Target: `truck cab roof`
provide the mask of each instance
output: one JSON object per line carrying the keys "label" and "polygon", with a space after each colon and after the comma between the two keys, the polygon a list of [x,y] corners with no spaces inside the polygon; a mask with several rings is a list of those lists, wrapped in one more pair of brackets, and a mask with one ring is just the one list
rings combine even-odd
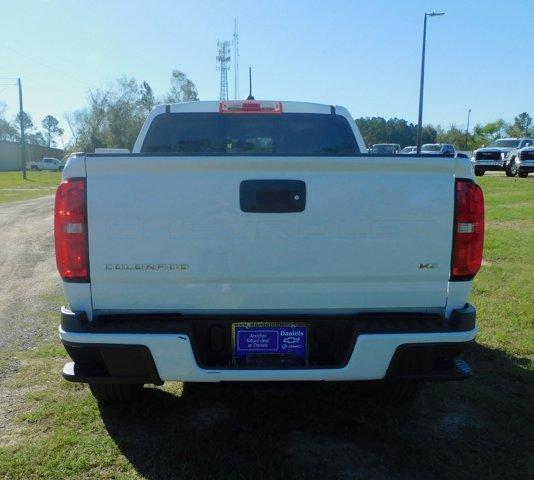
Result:
{"label": "truck cab roof", "polygon": [[332,113],[332,108],[336,109],[340,108],[344,109],[344,107],[337,107],[332,105],[309,102],[286,101],[272,100],[263,100],[258,100],[221,101],[217,100],[197,101],[166,104],[161,104],[154,107],[151,114],[171,113],[212,112],[220,112],[221,108],[221,104],[251,104],[253,103],[258,104],[277,103],[281,105],[283,113],[321,113],[328,114]]}

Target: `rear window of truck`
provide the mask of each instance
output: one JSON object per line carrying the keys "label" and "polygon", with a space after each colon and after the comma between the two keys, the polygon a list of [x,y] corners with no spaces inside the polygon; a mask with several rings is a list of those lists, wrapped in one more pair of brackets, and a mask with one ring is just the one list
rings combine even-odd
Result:
{"label": "rear window of truck", "polygon": [[151,124],[141,148],[141,153],[208,154],[230,155],[238,154],[281,155],[347,155],[359,153],[358,144],[347,120],[343,116],[332,114],[310,114],[286,113],[277,115],[257,114],[180,113],[158,115]]}

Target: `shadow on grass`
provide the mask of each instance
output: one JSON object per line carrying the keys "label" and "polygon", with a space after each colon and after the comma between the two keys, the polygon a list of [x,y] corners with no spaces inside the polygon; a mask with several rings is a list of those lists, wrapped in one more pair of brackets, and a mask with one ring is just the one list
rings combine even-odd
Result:
{"label": "shadow on grass", "polygon": [[[101,414],[108,431],[123,453],[141,475],[149,479],[180,478],[227,478],[232,479],[317,478],[354,479],[479,478],[496,475],[500,470],[508,478],[516,478],[513,473],[515,468],[527,474],[528,457],[522,458],[517,449],[527,445],[523,432],[515,432],[515,437],[508,438],[502,428],[503,417],[494,417],[494,409],[512,408],[518,399],[491,401],[499,387],[495,377],[484,374],[467,382],[430,384],[409,408],[381,408],[368,396],[365,387],[354,383],[185,384],[181,397],[158,389],[148,389],[143,401],[132,406],[100,406]],[[485,363],[488,359],[503,372],[514,371],[524,380],[517,367],[502,353],[475,346],[467,354]],[[513,394],[522,387],[508,377],[505,388]],[[512,411],[505,422],[515,422]],[[524,422],[524,418],[518,418],[518,425]]]}

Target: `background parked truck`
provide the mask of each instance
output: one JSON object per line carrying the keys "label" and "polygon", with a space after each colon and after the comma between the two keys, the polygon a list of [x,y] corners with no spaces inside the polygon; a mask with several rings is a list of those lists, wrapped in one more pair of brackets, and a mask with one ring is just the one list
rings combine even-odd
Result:
{"label": "background parked truck", "polygon": [[518,167],[516,162],[518,150],[534,145],[534,140],[530,138],[503,138],[493,142],[486,147],[480,148],[473,152],[474,168],[475,175],[482,176],[487,171],[504,171],[508,177],[512,177],[516,176],[518,172]]}
{"label": "background parked truck", "polygon": [[26,163],[26,168],[33,171],[63,171],[64,165],[59,159],[52,157],[46,157],[39,161],[29,162]]}

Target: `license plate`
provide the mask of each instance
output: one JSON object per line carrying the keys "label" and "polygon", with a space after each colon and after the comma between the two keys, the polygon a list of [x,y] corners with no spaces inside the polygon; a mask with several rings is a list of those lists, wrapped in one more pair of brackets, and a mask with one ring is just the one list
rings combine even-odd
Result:
{"label": "license plate", "polygon": [[232,333],[234,357],[241,358],[250,355],[266,354],[267,355],[291,355],[299,357],[307,357],[307,325],[303,324],[283,323],[251,322],[244,322],[232,324],[233,335]]}

